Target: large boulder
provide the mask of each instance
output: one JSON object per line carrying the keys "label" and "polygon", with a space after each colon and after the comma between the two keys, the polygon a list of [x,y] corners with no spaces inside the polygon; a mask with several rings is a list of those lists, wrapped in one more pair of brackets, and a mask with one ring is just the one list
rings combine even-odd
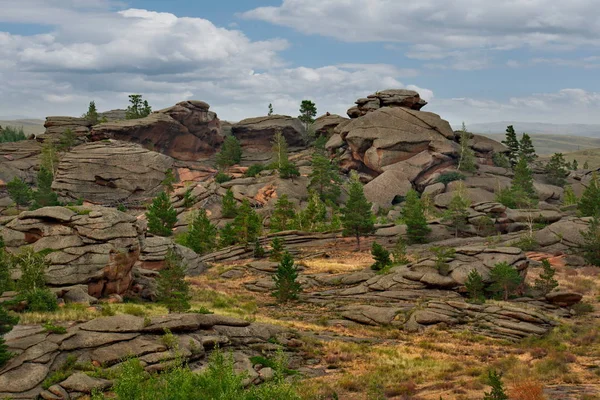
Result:
{"label": "large boulder", "polygon": [[34,140],[27,140],[18,142],[0,144],[0,187],[4,185],[16,177],[22,179],[26,182],[32,184],[34,183],[40,161],[41,148],[41,144]]}
{"label": "large boulder", "polygon": [[166,170],[173,167],[173,159],[160,153],[148,150],[136,144],[117,141],[108,140],[104,141],[89,143],[78,146],[61,158],[52,188],[58,193],[61,198],[68,200],[83,199],[90,202],[104,205],[133,204],[146,201],[163,189],[161,183],[164,179]]}
{"label": "large boulder", "polygon": [[94,141],[106,139],[114,139],[142,144],[146,147],[180,160],[191,161],[204,160],[213,155],[223,141],[219,119],[215,113],[210,111],[206,102],[190,100],[178,103],[174,106],[155,112],[144,118],[128,120],[113,121],[94,126],[90,133],[90,139]]}
{"label": "large boulder", "polygon": [[46,129],[44,135],[57,137],[67,130],[70,130],[78,135],[84,135],[88,133],[92,125],[90,121],[84,118],[71,117],[65,116],[50,116],[46,118],[44,126]]}
{"label": "large boulder", "polygon": [[336,127],[342,123],[345,123],[348,119],[336,114],[328,114],[318,117],[315,121],[312,126],[316,136],[330,136],[333,132]]}
{"label": "large boulder", "polygon": [[289,147],[305,147],[307,143],[306,138],[306,130],[300,120],[289,116],[279,115],[272,115],[245,119],[237,123],[232,126],[232,134],[240,140],[242,146],[246,152],[255,153],[270,153],[272,146],[272,140],[277,132],[281,132],[285,138]]}
{"label": "large boulder", "polygon": [[419,110],[427,104],[426,100],[421,99],[419,94],[416,91],[403,89],[389,89],[387,90],[379,91],[364,98],[360,98],[354,103],[357,105],[349,109],[347,113],[350,118],[357,118],[365,115],[370,112],[374,111],[383,107],[401,107],[415,110]]}

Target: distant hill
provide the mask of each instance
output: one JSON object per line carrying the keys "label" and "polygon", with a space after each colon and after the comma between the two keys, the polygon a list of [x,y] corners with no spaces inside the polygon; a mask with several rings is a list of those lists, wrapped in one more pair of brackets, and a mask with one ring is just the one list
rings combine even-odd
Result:
{"label": "distant hill", "polygon": [[24,133],[27,135],[32,134],[39,134],[44,133],[45,129],[43,125],[45,121],[37,119],[19,119],[15,120],[0,120],[0,126],[5,127],[9,126],[16,127],[23,127]]}
{"label": "distant hill", "polygon": [[[517,133],[526,132],[530,134],[565,135],[586,136],[584,137],[600,138],[600,124],[560,124],[520,122],[512,121],[499,121],[501,122],[481,123],[476,123],[467,125],[467,129],[471,132],[485,134],[494,134],[505,133],[507,125],[513,125]],[[460,129],[458,127],[454,129]]]}
{"label": "distant hill", "polygon": [[[564,154],[565,161],[571,162],[576,159],[580,168],[582,168],[585,162],[587,161],[591,169],[596,169],[600,168],[600,147],[595,149],[588,149]],[[541,159],[548,159],[548,156],[544,157]]]}
{"label": "distant hill", "polygon": [[[532,140],[538,154],[541,155],[547,155],[557,153],[568,153],[592,149],[600,149],[600,138],[552,134],[541,134],[531,133]],[[494,134],[480,133],[484,136],[488,137],[497,141],[501,141],[505,139],[505,134]]]}

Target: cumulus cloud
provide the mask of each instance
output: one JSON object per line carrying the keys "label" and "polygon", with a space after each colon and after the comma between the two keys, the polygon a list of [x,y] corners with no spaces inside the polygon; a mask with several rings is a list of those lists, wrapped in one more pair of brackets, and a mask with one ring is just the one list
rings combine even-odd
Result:
{"label": "cumulus cloud", "polygon": [[[101,109],[125,107],[128,93],[142,93],[156,109],[190,98],[205,100],[224,118],[234,120],[266,113],[268,104],[273,103],[276,112],[296,115],[301,98],[310,98],[316,101],[320,111],[343,113],[356,98],[384,88],[403,88],[402,79],[417,76],[417,70],[400,68],[386,64],[345,64],[316,67],[292,66],[280,54],[291,46],[289,42],[278,38],[257,41],[249,39],[240,29],[219,27],[206,19],[181,17],[171,14],[138,9],[119,9],[120,3],[108,0],[21,0],[17,6],[16,2],[0,0],[3,11],[0,15],[0,21],[51,25],[45,33],[26,36],[0,32],[0,78],[4,82],[0,102],[0,115],[25,115],[41,117],[52,114],[80,115],[85,110],[87,102],[93,99]],[[425,89],[426,95],[433,96],[430,90]]]}
{"label": "cumulus cloud", "polygon": [[[575,0],[571,1],[551,0],[507,0],[503,1],[487,0],[425,0],[417,2],[407,2],[391,0],[284,0],[280,6],[260,7],[241,14],[244,18],[265,21],[282,26],[290,27],[306,34],[318,34],[349,42],[371,42],[404,43],[409,46],[406,56],[421,60],[441,60],[447,58],[463,57],[467,50],[470,57],[478,57],[488,51],[512,50],[524,47],[538,49],[572,49],[580,47],[600,46],[600,25],[597,20],[597,0]],[[457,69],[480,69],[484,65],[468,65],[454,61]],[[452,68],[452,62],[439,65]]]}

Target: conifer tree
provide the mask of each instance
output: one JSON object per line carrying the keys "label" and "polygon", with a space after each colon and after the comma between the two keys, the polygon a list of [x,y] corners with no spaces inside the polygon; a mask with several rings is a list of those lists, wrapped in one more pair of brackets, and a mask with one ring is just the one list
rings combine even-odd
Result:
{"label": "conifer tree", "polygon": [[562,153],[556,153],[551,156],[549,162],[545,165],[546,178],[547,182],[553,185],[563,187],[566,183],[566,178],[568,175],[567,164]]}
{"label": "conifer tree", "polygon": [[289,164],[288,153],[288,147],[287,142],[281,130],[278,130],[275,134],[272,141],[272,150],[274,155],[275,161],[275,169],[281,170],[285,165]]}
{"label": "conifer tree", "polygon": [[167,194],[171,194],[174,190],[174,183],[177,181],[173,172],[173,168],[170,168],[165,171],[165,177],[161,183],[164,189]]}
{"label": "conifer tree", "polygon": [[296,300],[302,289],[300,284],[297,281],[298,275],[298,271],[294,263],[293,257],[287,252],[282,256],[282,259],[273,278],[275,285],[275,290],[272,295],[276,297],[279,302],[284,303],[291,300]]}
{"label": "conifer tree", "polygon": [[372,257],[374,258],[375,262],[371,267],[372,270],[379,271],[383,270],[392,264],[389,251],[377,242],[373,242],[371,252]]}
{"label": "conifer tree", "polygon": [[27,206],[31,202],[32,196],[32,192],[28,185],[21,179],[15,176],[12,181],[8,182],[6,186],[9,196],[15,203],[18,210],[21,207]]}
{"label": "conifer tree", "polygon": [[587,160],[584,162],[583,169],[585,170],[589,170],[589,162]]}
{"label": "conifer tree", "polygon": [[234,197],[233,191],[230,189],[228,189],[223,197],[222,202],[222,209],[221,213],[224,218],[235,218],[238,211],[237,207],[237,203]]}
{"label": "conifer tree", "polygon": [[154,198],[145,215],[146,215],[148,223],[148,231],[153,234],[159,236],[172,236],[172,231],[177,221],[177,213],[172,205],[169,197],[166,192],[163,191]]}
{"label": "conifer tree", "polygon": [[511,125],[506,128],[506,139],[502,143],[508,148],[508,152],[507,156],[512,166],[516,164],[518,157],[520,147],[514,127]]}
{"label": "conifer tree", "polygon": [[527,160],[525,156],[519,158],[514,170],[514,176],[512,182],[511,191],[514,198],[518,207],[530,207],[537,203],[538,197],[533,184],[533,179],[531,170],[529,169]]}
{"label": "conifer tree", "polygon": [[192,221],[189,225],[188,230],[184,237],[184,245],[198,254],[205,254],[215,249],[216,245],[217,228],[209,220],[205,209],[199,209],[194,215]]}
{"label": "conifer tree", "polygon": [[270,231],[275,232],[283,231],[291,229],[294,218],[296,214],[294,204],[288,200],[287,194],[283,194],[277,201],[273,212],[271,216],[270,225]]}
{"label": "conifer tree", "polygon": [[474,152],[470,146],[469,142],[472,136],[472,134],[468,132],[463,121],[462,128],[460,135],[460,156],[458,166],[458,170],[463,171],[469,172],[473,172],[477,169],[476,165],[476,161]]}
{"label": "conifer tree", "polygon": [[234,228],[237,235],[237,242],[246,245],[253,243],[260,234],[262,229],[262,221],[260,217],[252,207],[248,199],[244,199],[234,220]]}
{"label": "conifer tree", "polygon": [[556,288],[559,285],[557,280],[554,278],[556,271],[552,266],[548,259],[542,259],[542,265],[543,271],[535,281],[534,284],[534,288],[544,295],[546,295]]}
{"label": "conifer tree", "polygon": [[407,248],[406,243],[403,237],[399,236],[392,252],[393,257],[394,261],[394,264],[400,265],[404,265],[409,263],[410,261],[407,256]]}
{"label": "conifer tree", "polygon": [[46,141],[42,146],[40,158],[40,170],[43,168],[50,172],[53,176],[58,167],[59,161],[59,157],[57,151],[56,145],[50,141]]}
{"label": "conifer tree", "polygon": [[494,370],[490,370],[488,373],[488,383],[491,387],[491,391],[484,393],[484,400],[509,400],[508,396],[505,392],[504,385],[501,379],[503,375]]}
{"label": "conifer tree", "polygon": [[269,103],[268,108],[268,116],[272,116],[274,111],[273,108],[272,103]]}
{"label": "conifer tree", "polygon": [[408,192],[401,214],[407,227],[407,236],[408,242],[412,244],[417,243],[426,243],[428,234],[431,232],[431,228],[428,227],[422,203],[417,192],[413,188]]}
{"label": "conifer tree", "polygon": [[295,228],[308,232],[317,232],[326,230],[330,228],[327,223],[327,207],[316,192],[309,192],[309,199],[308,203],[304,209],[297,213],[294,222]]}
{"label": "conifer tree", "polygon": [[32,193],[33,203],[32,208],[36,209],[44,207],[60,205],[57,194],[52,191],[53,175],[51,171],[42,166],[39,171],[37,177],[37,189]]}
{"label": "conifer tree", "polygon": [[67,129],[61,134],[59,139],[58,150],[63,151],[68,151],[73,147],[74,147],[77,141],[77,136],[75,132],[71,129],[69,129],[71,128]]}
{"label": "conifer tree", "polygon": [[342,224],[344,229],[343,234],[355,236],[357,244],[357,250],[360,250],[360,236],[374,232],[374,223],[371,209],[373,205],[365,198],[363,186],[356,175],[352,175],[348,191],[348,199],[342,211]]}
{"label": "conifer tree", "polygon": [[519,157],[524,157],[529,165],[532,162],[538,157],[535,151],[531,138],[527,133],[523,133],[521,139],[519,143]]}
{"label": "conifer tree", "polygon": [[191,307],[189,302],[191,298],[190,293],[189,284],[185,280],[186,268],[181,257],[176,254],[173,250],[169,250],[165,258],[165,266],[159,271],[159,275],[156,281],[157,285],[157,300],[166,306],[169,312],[183,312],[189,310]]}
{"label": "conifer tree", "polygon": [[492,293],[505,301],[507,301],[510,297],[522,283],[523,280],[518,271],[512,266],[505,262],[502,262],[495,265],[490,271],[490,276],[491,284],[488,289]]}
{"label": "conifer tree", "polygon": [[264,258],[265,254],[265,250],[262,246],[260,242],[259,238],[256,238],[255,243],[254,241],[253,257],[258,259],[263,258]]}
{"label": "conifer tree", "polygon": [[279,170],[280,177],[283,179],[291,179],[300,175],[300,173],[297,167],[294,163],[290,162],[284,164]]}
{"label": "conifer tree", "polygon": [[594,172],[591,179],[583,193],[579,201],[578,206],[578,211],[581,216],[585,217],[599,215],[600,213],[600,186],[596,172]]}
{"label": "conifer tree", "polygon": [[233,223],[227,223],[219,232],[219,247],[226,247],[231,246],[237,243],[238,239],[236,229]]}
{"label": "conifer tree", "polygon": [[84,118],[88,120],[92,125],[96,125],[98,123],[99,117],[96,106],[94,101],[91,101],[89,104],[87,113],[84,114]]}
{"label": "conifer tree", "polygon": [[570,186],[566,186],[564,191],[563,198],[563,205],[567,206],[577,204],[579,200],[574,192],[572,187]]}
{"label": "conifer tree", "polygon": [[312,170],[311,174],[309,175],[310,181],[308,188],[317,192],[323,201],[335,204],[339,197],[341,192],[340,187],[341,180],[337,164],[332,162],[322,150],[315,150],[312,156],[311,162]]}
{"label": "conifer tree", "polygon": [[455,237],[458,237],[460,231],[465,229],[468,225],[468,219],[469,215],[468,210],[470,203],[469,199],[465,195],[464,184],[461,183],[459,187],[456,191],[449,204],[447,210],[442,219],[445,222],[449,223],[449,226],[453,228],[455,233]]}
{"label": "conifer tree", "polygon": [[300,114],[298,117],[299,120],[304,123],[304,124],[307,129],[314,122],[314,118],[317,113],[317,109],[315,103],[309,100],[302,100],[300,108]]}
{"label": "conifer tree", "polygon": [[469,299],[473,302],[479,303],[485,301],[485,293],[484,291],[485,287],[484,283],[483,278],[479,272],[475,269],[472,269],[468,275],[465,283],[465,287],[469,295]]}
{"label": "conifer tree", "polygon": [[273,238],[270,245],[271,247],[269,258],[273,261],[281,261],[284,253],[285,251],[285,242],[282,238],[276,237],[274,238]]}
{"label": "conifer tree", "polygon": [[11,270],[12,266],[11,259],[10,255],[5,251],[5,247],[4,242],[2,236],[0,236],[0,294],[14,289],[14,283],[11,278]]}
{"label": "conifer tree", "polygon": [[235,136],[229,135],[225,139],[223,143],[219,152],[216,156],[216,163],[219,168],[225,168],[240,163],[242,156],[242,150],[241,145],[239,141]]}
{"label": "conifer tree", "polygon": [[579,168],[579,167],[578,163],[576,159],[574,159],[572,163],[571,168],[573,171],[577,171]]}
{"label": "conifer tree", "polygon": [[600,266],[600,215],[596,214],[589,223],[587,231],[582,231],[581,234],[583,238],[584,242],[582,246],[583,255],[586,261],[592,265]]}
{"label": "conifer tree", "polygon": [[126,110],[126,119],[136,119],[143,118],[149,115],[153,111],[147,100],[143,100],[142,95],[137,94],[133,94],[129,96],[129,100],[130,104]]}

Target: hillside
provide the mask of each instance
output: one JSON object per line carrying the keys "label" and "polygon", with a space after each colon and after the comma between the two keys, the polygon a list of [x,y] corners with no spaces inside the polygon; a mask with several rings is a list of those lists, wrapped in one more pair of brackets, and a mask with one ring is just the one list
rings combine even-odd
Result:
{"label": "hillside", "polygon": [[5,127],[9,126],[16,127],[23,127],[23,130],[26,135],[33,134],[40,134],[45,131],[44,124],[44,120],[34,119],[19,119],[17,120],[0,120],[0,126]]}
{"label": "hillside", "polygon": [[[548,155],[556,153],[568,153],[594,149],[600,149],[600,138],[571,135],[549,134],[531,133],[532,140],[538,154],[541,155]],[[500,142],[506,137],[504,133],[491,134],[480,131],[473,130],[474,133],[478,133]],[[521,131],[517,131],[519,135]]]}
{"label": "hillside", "polygon": [[498,122],[468,124],[468,130],[474,132],[479,132],[487,134],[503,134],[508,125],[513,125],[518,133],[522,132],[526,132],[530,134],[557,135],[577,136],[596,137],[600,137],[600,125],[596,124],[556,124],[536,122],[500,121]]}

